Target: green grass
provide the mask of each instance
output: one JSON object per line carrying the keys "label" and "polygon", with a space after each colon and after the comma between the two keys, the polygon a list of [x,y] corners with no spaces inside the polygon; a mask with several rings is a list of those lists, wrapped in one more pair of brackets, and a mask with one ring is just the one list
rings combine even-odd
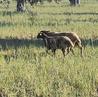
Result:
{"label": "green grass", "polygon": [[[85,57],[81,58],[79,49],[77,48],[74,49],[75,55],[72,55],[72,53],[70,53],[64,58],[61,51],[59,50],[56,51],[56,56],[54,57],[50,51],[49,54],[46,54],[45,49],[40,43],[42,42],[32,40],[31,37],[36,37],[36,36],[40,30],[63,31],[63,32],[70,31],[76,32],[80,37],[86,39],[98,37],[98,6],[97,1],[94,1],[90,0],[88,4],[83,1],[82,2],[80,6],[72,7],[69,6],[67,1],[59,4],[51,3],[50,4],[46,3],[42,5],[38,5],[33,7],[31,7],[28,5],[25,6],[28,8],[29,12],[27,10],[24,14],[16,12],[15,2],[11,2],[12,5],[7,9],[0,5],[0,43],[1,43],[1,39],[7,40],[7,41],[0,45],[0,89],[2,89],[8,96],[9,97],[97,97],[98,95],[98,60],[98,42],[97,40],[93,47],[89,41],[87,41],[87,45],[85,49],[84,50],[84,56]],[[13,39],[20,40],[22,40],[22,42],[16,43],[12,43]],[[10,41],[11,43],[7,42]],[[5,45],[6,42],[7,44]]]}

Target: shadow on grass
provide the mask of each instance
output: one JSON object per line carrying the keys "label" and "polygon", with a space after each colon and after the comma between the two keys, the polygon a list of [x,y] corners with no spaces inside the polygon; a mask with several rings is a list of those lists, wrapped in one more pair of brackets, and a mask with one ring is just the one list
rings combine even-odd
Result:
{"label": "shadow on grass", "polygon": [[[26,39],[12,38],[9,38],[5,39],[0,39],[0,48],[4,50],[6,50],[8,48],[13,48],[18,49],[16,48],[23,47],[24,46],[28,48],[30,46],[35,47],[39,47],[37,48],[42,47],[44,47],[44,43],[42,39],[33,38],[31,39]],[[94,47],[98,46],[98,39],[81,39],[82,43],[82,45],[87,46],[94,46]]]}
{"label": "shadow on grass", "polygon": [[4,50],[8,48],[12,48],[11,47],[16,49],[20,47],[23,47],[24,46],[28,48],[29,46],[36,47],[43,47],[44,45],[43,40],[41,39],[35,39],[37,38],[31,39],[23,39],[13,38],[9,38],[7,39],[0,39],[0,48]]}
{"label": "shadow on grass", "polygon": [[88,38],[90,39],[82,39],[81,38],[82,44],[84,47],[89,46],[94,47],[98,46],[98,39],[94,39]]}

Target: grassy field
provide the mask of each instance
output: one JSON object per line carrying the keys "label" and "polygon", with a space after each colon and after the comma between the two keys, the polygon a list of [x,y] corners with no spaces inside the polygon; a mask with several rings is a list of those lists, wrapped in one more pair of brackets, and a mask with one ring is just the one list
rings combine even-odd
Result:
{"label": "grassy field", "polygon": [[[67,1],[65,2],[61,2],[60,4],[50,3],[45,3],[42,5],[38,5],[31,7],[27,3],[26,6],[26,12],[24,13],[19,13],[15,12],[16,8],[15,2],[11,2],[10,6],[6,10],[6,5],[0,5],[0,92],[3,91],[9,96],[7,97],[98,97],[98,41],[98,1],[96,0],[88,0],[89,3],[86,2],[81,0],[82,2],[80,6],[72,7],[70,7]],[[78,48],[74,48],[75,56],[71,53],[64,58],[60,50],[57,50],[56,55],[57,56],[53,57],[51,51],[50,54],[46,54],[45,49],[42,42],[35,40],[34,39],[40,30],[63,31],[63,32],[70,31],[76,32],[79,36],[85,40],[87,45],[85,49],[84,50],[84,56],[82,59]],[[94,41],[94,45],[92,42],[90,41]]]}

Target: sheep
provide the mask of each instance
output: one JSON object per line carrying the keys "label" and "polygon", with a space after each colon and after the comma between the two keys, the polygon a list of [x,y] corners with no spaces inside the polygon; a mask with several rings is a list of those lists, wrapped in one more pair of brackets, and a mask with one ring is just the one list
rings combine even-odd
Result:
{"label": "sheep", "polygon": [[38,33],[38,36],[41,36],[42,33],[44,33],[49,36],[54,36],[52,37],[57,36],[68,36],[66,37],[70,38],[74,45],[75,48],[77,45],[80,50],[81,56],[83,55],[82,45],[81,41],[79,37],[76,33],[72,32],[58,32],[44,31],[45,30],[41,31]]}
{"label": "sheep", "polygon": [[37,38],[42,38],[44,41],[45,45],[47,49],[48,50],[46,51],[51,50],[55,56],[56,49],[61,49],[61,50],[63,54],[64,57],[65,55],[65,48],[67,50],[67,54],[71,51],[74,55],[74,52],[72,48],[74,47],[74,45],[70,39],[68,37],[64,36],[56,36],[52,37],[47,35],[44,33],[40,33],[40,35],[37,35]]}

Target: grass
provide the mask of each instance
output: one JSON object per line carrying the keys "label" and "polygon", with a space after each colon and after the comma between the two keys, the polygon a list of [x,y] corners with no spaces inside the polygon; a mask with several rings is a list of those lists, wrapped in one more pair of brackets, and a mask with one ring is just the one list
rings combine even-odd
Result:
{"label": "grass", "polygon": [[[33,7],[30,7],[27,3],[26,8],[29,10],[24,13],[18,13],[14,10],[16,10],[15,2],[12,2],[7,10],[4,6],[0,5],[0,89],[5,92],[8,96],[9,97],[97,97],[98,95],[98,61],[97,63],[98,57],[98,40],[97,42],[98,35],[97,30],[98,32],[98,6],[97,1],[94,1],[90,0],[88,4],[83,1],[82,1],[80,6],[72,7],[69,6],[67,1],[59,4],[51,3],[50,4],[46,3],[42,5],[37,5]],[[36,37],[36,36],[40,30],[44,30],[61,31],[65,32],[68,31],[73,31],[77,33],[81,38],[87,39],[87,44],[86,48],[84,50],[84,57],[82,58],[80,57],[80,53],[78,48],[74,48],[75,54],[75,56],[71,53],[64,58],[60,50],[56,50],[56,56],[54,57],[50,51],[49,54],[46,54],[45,49],[41,42],[37,41],[38,40],[35,41],[31,38]],[[90,41],[88,39],[93,39],[96,38],[96,40],[92,40],[96,43],[91,46],[91,45]]]}

